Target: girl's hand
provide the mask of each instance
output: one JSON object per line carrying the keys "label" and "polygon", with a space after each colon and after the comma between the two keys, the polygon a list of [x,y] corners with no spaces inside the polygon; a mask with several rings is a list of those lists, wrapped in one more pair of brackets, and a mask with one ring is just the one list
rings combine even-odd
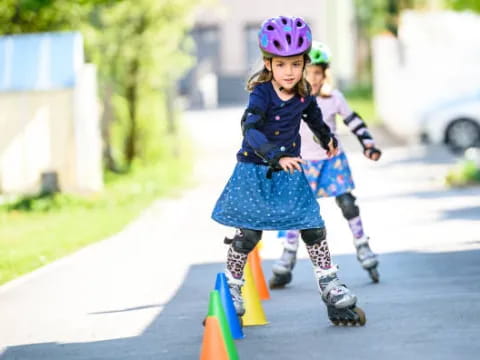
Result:
{"label": "girl's hand", "polygon": [[338,147],[335,146],[333,139],[330,139],[329,143],[328,144],[327,156],[330,158],[336,156],[338,153]]}
{"label": "girl's hand", "polygon": [[378,161],[380,159],[381,155],[381,151],[373,146],[373,145],[370,144],[366,146],[364,150],[364,155],[369,159],[374,161]]}
{"label": "girl's hand", "polygon": [[281,168],[285,171],[291,173],[289,174],[293,174],[295,170],[302,171],[301,165],[299,165],[306,162],[300,158],[296,157],[282,157],[278,162]]}

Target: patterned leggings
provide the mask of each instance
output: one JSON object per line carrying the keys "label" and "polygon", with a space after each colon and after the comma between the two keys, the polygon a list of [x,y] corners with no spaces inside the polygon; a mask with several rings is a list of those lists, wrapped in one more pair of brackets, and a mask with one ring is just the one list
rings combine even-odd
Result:
{"label": "patterned leggings", "polygon": [[[312,263],[315,267],[319,267],[325,269],[331,268],[331,258],[328,246],[327,240],[325,239],[320,241],[320,243],[311,245],[306,245],[306,247]],[[230,246],[227,255],[227,270],[237,279],[243,279],[243,272],[247,259],[248,255],[240,252],[236,251],[232,244]]]}
{"label": "patterned leggings", "polygon": [[321,240],[319,244],[306,245],[307,251],[312,263],[315,267],[319,267],[323,269],[329,269],[331,266],[331,258],[328,246],[327,240]]}

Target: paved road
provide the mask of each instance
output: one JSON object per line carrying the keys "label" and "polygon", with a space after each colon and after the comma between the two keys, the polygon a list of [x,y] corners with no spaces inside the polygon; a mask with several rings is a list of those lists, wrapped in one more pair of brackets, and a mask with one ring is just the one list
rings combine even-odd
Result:
{"label": "paved road", "polygon": [[[372,247],[381,254],[381,283],[373,286],[356,262],[348,228],[332,199],[322,200],[321,207],[326,223],[334,259],[341,267],[341,277],[359,296],[359,304],[367,312],[368,322],[364,328],[339,328],[329,325],[324,308],[316,292],[310,265],[302,248],[292,284],[288,289],[272,292],[272,300],[263,303],[270,325],[245,329],[246,339],[236,342],[241,359],[315,359],[330,358],[371,359],[477,359],[479,351],[480,315],[480,188],[446,190],[441,179],[454,159],[441,148],[401,145],[377,128],[375,132],[384,151],[384,159],[378,163],[369,162],[357,151],[359,147],[352,137],[345,139],[357,186],[356,192],[367,232],[372,237]],[[209,291],[213,286],[215,274],[223,269],[226,250],[222,244],[223,235],[232,234],[230,229],[218,225],[209,219],[210,212],[234,165],[234,154],[240,140],[238,126],[241,109],[232,108],[215,111],[187,113],[186,125],[198,147],[194,186],[176,198],[159,200],[122,232],[0,288],[0,359],[197,359],[203,333],[200,322],[206,311]],[[272,261],[281,251],[274,233],[265,233],[262,253],[265,274],[269,276]]]}

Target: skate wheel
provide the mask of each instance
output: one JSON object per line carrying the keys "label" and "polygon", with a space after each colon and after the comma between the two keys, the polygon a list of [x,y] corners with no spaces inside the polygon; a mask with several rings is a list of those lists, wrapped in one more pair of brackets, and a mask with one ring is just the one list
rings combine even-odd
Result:
{"label": "skate wheel", "polygon": [[366,322],[366,317],[365,313],[361,308],[357,307],[356,306],[353,310],[358,316],[359,318],[357,323],[361,326],[364,326]]}
{"label": "skate wheel", "polygon": [[332,323],[336,326],[348,326],[350,325],[350,321],[346,319],[330,319]]}
{"label": "skate wheel", "polygon": [[273,290],[274,289],[281,289],[285,287],[285,284],[281,284],[277,283],[276,279],[275,278],[271,278],[269,281],[269,288]]}
{"label": "skate wheel", "polygon": [[374,283],[378,283],[379,281],[379,273],[376,267],[374,268],[369,269],[369,274],[371,278]]}
{"label": "skate wheel", "polygon": [[285,288],[286,285],[291,282],[292,278],[292,274],[291,273],[287,273],[287,274],[281,276],[279,275],[274,275],[269,281],[269,288],[272,289],[281,289]]}

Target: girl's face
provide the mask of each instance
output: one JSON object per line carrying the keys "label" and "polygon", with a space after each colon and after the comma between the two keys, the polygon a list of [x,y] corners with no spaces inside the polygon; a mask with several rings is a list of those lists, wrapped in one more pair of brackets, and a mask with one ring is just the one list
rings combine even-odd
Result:
{"label": "girl's face", "polygon": [[304,66],[304,55],[295,55],[297,56],[285,57],[274,57],[270,60],[271,59],[264,59],[264,63],[268,70],[273,72],[273,78],[278,85],[287,91],[291,91],[300,80],[302,79]]}
{"label": "girl's face", "polygon": [[307,80],[310,84],[312,88],[312,94],[318,94],[323,83],[325,78],[325,75],[323,70],[320,66],[316,65],[308,65],[306,68],[306,78]]}

